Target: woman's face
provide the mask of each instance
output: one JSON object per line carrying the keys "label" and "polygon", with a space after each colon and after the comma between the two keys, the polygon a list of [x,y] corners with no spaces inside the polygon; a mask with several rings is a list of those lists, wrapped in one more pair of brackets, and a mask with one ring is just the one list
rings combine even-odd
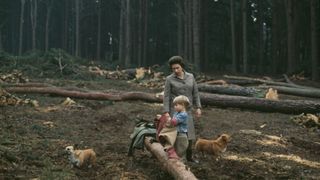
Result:
{"label": "woman's face", "polygon": [[178,76],[182,75],[183,71],[183,69],[180,64],[172,64],[171,67],[172,71]]}

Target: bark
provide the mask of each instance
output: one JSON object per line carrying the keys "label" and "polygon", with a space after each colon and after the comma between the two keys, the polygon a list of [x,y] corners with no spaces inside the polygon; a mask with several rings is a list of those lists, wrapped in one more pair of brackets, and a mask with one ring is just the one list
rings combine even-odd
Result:
{"label": "bark", "polygon": [[259,86],[262,88],[271,88],[275,89],[280,93],[292,95],[305,97],[320,98],[320,90],[318,89],[313,88],[309,89],[303,88],[295,88],[291,87],[277,86]]}
{"label": "bark", "polygon": [[301,88],[305,88],[309,89],[311,88],[312,90],[312,87],[310,87],[294,84],[291,83],[277,82],[269,80],[265,80],[256,78],[243,77],[237,76],[230,76],[226,75],[223,77],[230,79],[239,80],[243,80],[254,81],[258,83],[265,84],[274,85],[290,87]]}
{"label": "bark", "polygon": [[219,94],[235,95],[240,96],[259,97],[264,97],[266,91],[264,90],[257,89],[252,87],[244,87],[232,85],[226,85],[228,86],[222,85],[212,85],[202,84],[198,84],[198,87],[199,91],[204,92]]}
{"label": "bark", "polygon": [[[278,112],[295,114],[300,113],[318,113],[320,110],[320,102],[316,101],[290,100],[281,100],[277,101],[259,98],[246,97],[236,96],[220,95],[205,93],[200,93],[200,98],[203,105],[210,105],[220,107],[230,107],[234,108],[247,109],[270,112]],[[148,102],[154,102],[161,103],[163,98],[154,94],[142,92],[119,92],[115,93],[109,92],[85,91],[75,90],[68,90],[60,88],[54,87],[4,87],[5,90],[11,93],[32,93],[45,94],[56,95],[65,97],[86,99],[101,100],[121,101],[136,100],[140,100]]]}
{"label": "bark", "polygon": [[131,15],[130,10],[131,6],[130,5],[130,0],[126,0],[126,18],[125,25],[126,33],[125,45],[126,49],[125,58],[125,67],[128,68],[130,66],[131,62],[131,28],[130,13]]}
{"label": "bark", "polygon": [[156,142],[151,143],[152,139],[153,138],[147,137],[146,137],[144,141],[145,146],[159,161],[162,167],[170,174],[175,178],[173,179],[182,180],[190,180],[194,179],[195,180],[197,179],[193,173],[191,172],[189,168],[180,161],[175,159],[168,159],[168,158],[161,144]]}
{"label": "bark", "polygon": [[258,35],[259,43],[259,47],[258,52],[259,56],[258,65],[258,71],[261,75],[262,74],[264,69],[263,65],[264,59],[264,48],[265,50],[264,43],[264,36],[263,13],[263,1],[259,1],[258,8],[258,14],[259,32],[259,37]]}
{"label": "bark", "polygon": [[49,27],[51,14],[52,6],[52,0],[48,1],[50,2],[47,2],[46,6],[47,6],[46,22],[45,31],[45,51],[48,51],[49,47]]}
{"label": "bark", "polygon": [[183,23],[184,25],[183,16],[183,9],[181,0],[177,0],[177,22],[178,20],[177,25],[177,37],[178,49],[178,53],[179,55],[183,55],[184,54],[183,51]]}
{"label": "bark", "polygon": [[293,114],[306,113],[318,113],[320,110],[320,102],[316,101],[298,100],[280,100],[278,101],[259,98],[245,97],[238,96],[218,95],[206,93],[201,93],[201,103],[205,105],[211,105],[220,107],[233,108],[248,109],[261,111],[268,112],[277,112]]}
{"label": "bark", "polygon": [[125,0],[119,0],[121,1],[120,6],[120,21],[119,30],[120,28],[119,37],[119,60],[121,65],[123,65],[125,64],[124,60],[125,48],[125,33],[124,35],[125,29]]}
{"label": "bark", "polygon": [[295,34],[294,19],[294,15],[293,8],[294,10],[293,4],[294,6],[294,1],[292,0],[286,0],[286,8],[287,26],[287,52],[288,56],[287,63],[287,73],[293,73],[295,69],[295,55],[296,57],[295,50]]}
{"label": "bark", "polygon": [[145,65],[147,64],[147,49],[148,45],[147,47],[148,39],[148,9],[149,5],[148,7],[149,0],[144,0],[144,7],[143,11],[144,13],[143,18],[144,16],[143,32],[143,48],[142,55],[143,61],[142,59],[143,65]]}
{"label": "bark", "polygon": [[20,22],[19,37],[19,55],[23,54],[22,53],[23,39],[23,30],[24,18],[25,0],[21,0],[21,4],[20,17]]}
{"label": "bark", "polygon": [[200,43],[199,26],[199,0],[193,0],[192,15],[193,21],[192,19],[193,37],[193,58],[196,72],[200,70]]}
{"label": "bark", "polygon": [[75,18],[75,56],[79,57],[80,53],[80,0],[75,0],[75,15],[76,13]]}
{"label": "bark", "polygon": [[235,73],[237,72],[237,68],[236,55],[236,47],[235,26],[234,8],[234,0],[230,0],[230,13],[231,21],[230,19],[231,23],[230,21],[231,29],[231,37],[232,53],[232,72]]}
{"label": "bark", "polygon": [[32,34],[32,49],[35,50],[36,48],[36,36],[37,20],[37,13],[38,15],[37,11],[38,7],[37,9],[38,4],[37,0],[31,0],[30,3],[31,10],[30,11],[31,22]]}
{"label": "bark", "polygon": [[243,73],[248,73],[248,67],[247,69],[248,63],[247,44],[247,0],[242,0],[242,22],[243,34],[242,39],[243,37],[243,43],[242,41],[243,45]]}
{"label": "bark", "polygon": [[97,1],[98,14],[97,15],[97,25],[98,23],[97,32],[97,44],[96,59],[99,60],[100,60],[101,52],[101,3],[102,3],[101,1]]}
{"label": "bark", "polygon": [[319,58],[319,49],[318,42],[319,38],[317,28],[317,19],[316,10],[319,4],[319,1],[317,0],[312,0],[310,1],[311,13],[311,48],[312,66],[312,80],[319,80],[319,62],[318,64]]}

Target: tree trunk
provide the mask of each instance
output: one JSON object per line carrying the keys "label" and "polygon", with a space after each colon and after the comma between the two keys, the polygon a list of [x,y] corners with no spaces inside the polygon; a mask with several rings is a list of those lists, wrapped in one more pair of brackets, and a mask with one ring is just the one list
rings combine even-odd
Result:
{"label": "tree trunk", "polygon": [[19,55],[23,54],[22,53],[23,41],[23,32],[24,18],[25,0],[21,0],[21,4],[20,17],[20,22],[19,37]]}
{"label": "tree trunk", "polygon": [[230,18],[231,32],[231,37],[232,53],[232,72],[235,73],[237,72],[237,68],[236,53],[236,44],[235,29],[235,25],[234,8],[234,0],[230,0],[230,14],[231,20]]}
{"label": "tree trunk", "polygon": [[196,72],[200,70],[200,45],[199,24],[199,0],[193,0],[192,14],[192,18],[193,36],[193,58]]}
{"label": "tree trunk", "polygon": [[221,85],[214,85],[202,84],[198,84],[198,87],[199,91],[204,92],[219,94],[234,95],[240,96],[257,97],[264,97],[266,92],[265,90],[258,89],[251,87],[244,87],[233,85],[227,85],[229,86]]}
{"label": "tree trunk", "polygon": [[268,112],[277,112],[293,114],[306,113],[318,113],[320,109],[320,101],[294,100],[278,100],[278,101],[266,99],[249,97],[238,96],[218,95],[206,93],[201,93],[201,103],[205,105],[209,105],[221,107],[232,108],[248,109],[261,111]]}
{"label": "tree trunk", "polygon": [[97,25],[98,23],[97,32],[97,44],[96,59],[99,60],[100,60],[101,54],[101,3],[102,3],[101,1],[97,1],[98,14],[97,15]]}
{"label": "tree trunk", "polygon": [[[279,112],[295,114],[298,113],[318,113],[320,109],[320,102],[318,101],[287,100],[281,100],[277,101],[259,98],[246,97],[238,96],[218,95],[206,93],[200,93],[200,98],[203,105],[209,105],[221,107],[227,107],[236,108],[247,109],[270,112]],[[11,93],[32,93],[45,94],[56,95],[65,97],[86,99],[119,101],[140,100],[148,102],[155,102],[160,103],[163,101],[163,97],[154,94],[142,92],[127,92],[107,93],[92,91],[68,90],[60,88],[50,87],[6,87],[5,90]]]}
{"label": "tree trunk", "polygon": [[294,7],[294,1],[292,0],[286,0],[286,8],[287,26],[287,57],[288,55],[287,64],[287,73],[290,74],[294,72],[295,68],[295,55],[296,57],[295,50],[295,37],[294,16],[294,11],[293,13]]}
{"label": "tree trunk", "polygon": [[75,18],[75,56],[78,57],[80,56],[80,0],[75,0],[75,15],[76,13]]}
{"label": "tree trunk", "polygon": [[208,56],[209,54],[209,20],[208,22],[209,16],[209,7],[208,7],[210,2],[209,1],[211,0],[201,0],[200,2],[202,7],[200,13],[201,11],[202,16],[201,19],[202,23],[201,30],[201,37],[200,44],[201,54],[202,66],[201,68],[205,71],[209,71],[210,73],[210,61]]}
{"label": "tree trunk", "polygon": [[248,67],[247,69],[248,64],[247,43],[247,0],[242,0],[242,22],[243,34],[242,39],[243,37],[243,73],[247,74],[248,72]]}
{"label": "tree trunk", "polygon": [[37,0],[30,0],[30,10],[31,8],[30,13],[31,20],[32,34],[32,49],[35,50],[36,48],[36,36],[37,20],[37,7],[38,5]]}
{"label": "tree trunk", "polygon": [[130,0],[126,0],[126,24],[125,22],[126,31],[125,48],[126,46],[125,61],[125,67],[128,68],[130,66],[131,62],[131,28],[130,13],[131,15],[130,11],[131,7],[130,4]]}
{"label": "tree trunk", "polygon": [[271,88],[275,89],[279,92],[285,94],[293,95],[298,96],[307,97],[316,98],[320,98],[320,91],[319,89],[311,88],[297,88],[293,87],[275,86],[260,86],[258,87],[265,88]]}
{"label": "tree trunk", "polygon": [[319,7],[319,1],[317,0],[310,0],[311,14],[311,48],[312,66],[312,80],[317,81],[315,80],[319,80],[319,62],[318,64],[319,58],[319,50],[318,41],[319,39],[317,27],[317,7]]}
{"label": "tree trunk", "polygon": [[273,0],[272,3],[272,51],[271,70],[272,74],[276,74],[277,72],[277,64],[279,60],[280,52],[279,48],[280,46],[280,42],[279,44],[280,39],[279,32],[280,32],[279,19],[279,5],[278,0]]}
{"label": "tree trunk", "polygon": [[148,11],[149,5],[148,7],[149,0],[144,0],[143,13],[144,11],[143,15],[144,19],[143,28],[143,47],[142,56],[143,60],[142,58],[143,65],[147,65],[147,54],[148,50],[147,52],[148,46],[147,47],[148,39]]}
{"label": "tree trunk", "polygon": [[181,57],[182,56],[184,55],[183,48],[183,37],[184,33],[183,28],[184,23],[183,16],[183,2],[182,4],[181,0],[177,0],[177,37],[178,53]]}
{"label": "tree trunk", "polygon": [[119,30],[120,28],[119,37],[119,61],[121,65],[124,65],[125,63],[124,59],[125,49],[125,0],[119,0],[121,1],[120,6],[120,21]]}
{"label": "tree trunk", "polygon": [[258,41],[259,39],[258,52],[259,56],[258,57],[258,70],[259,74],[261,74],[263,73],[264,65],[263,67],[264,57],[264,49],[265,51],[264,42],[264,27],[263,10],[263,1],[259,1],[258,8],[258,18],[259,28],[259,32]]}
{"label": "tree trunk", "polygon": [[173,179],[182,180],[190,180],[194,179],[195,180],[197,179],[187,166],[182,163],[181,161],[174,159],[168,159],[168,158],[161,144],[156,142],[151,143],[152,139],[151,137],[146,137],[144,141],[144,144],[147,149],[158,159],[162,167],[170,174],[175,178]]}
{"label": "tree trunk", "polygon": [[46,5],[47,9],[46,18],[45,35],[45,51],[47,52],[49,48],[49,27],[51,14],[52,4],[52,0],[49,0],[49,3],[48,1]]}

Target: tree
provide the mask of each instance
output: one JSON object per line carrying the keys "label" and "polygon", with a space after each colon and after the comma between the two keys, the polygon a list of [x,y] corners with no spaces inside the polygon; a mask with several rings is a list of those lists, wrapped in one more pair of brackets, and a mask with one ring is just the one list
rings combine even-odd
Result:
{"label": "tree", "polygon": [[79,57],[80,55],[80,0],[75,0],[75,14],[76,12],[75,17],[75,56]]}
{"label": "tree", "polygon": [[126,29],[125,34],[126,34],[125,45],[126,49],[125,58],[125,67],[129,67],[131,63],[131,28],[130,13],[131,15],[130,10],[130,0],[126,0],[126,17],[125,15],[126,19],[125,24],[126,28],[124,29]]}
{"label": "tree", "polygon": [[32,49],[35,50],[36,48],[36,34],[37,24],[38,8],[38,1],[36,0],[30,0],[30,16],[31,20],[32,36]]}
{"label": "tree", "polygon": [[285,0],[286,9],[287,27],[287,52],[288,56],[287,63],[287,73],[293,73],[295,70],[295,56],[296,58],[295,49],[295,42],[296,44],[295,38],[295,34],[294,17],[295,19],[294,12],[294,0]]}
{"label": "tree", "polygon": [[96,2],[97,4],[97,8],[98,12],[97,17],[97,25],[98,23],[97,30],[97,44],[96,59],[99,60],[100,60],[101,52],[101,2],[102,4],[101,0],[97,0]]}
{"label": "tree", "polygon": [[247,69],[248,63],[248,56],[247,51],[248,47],[247,42],[247,0],[242,0],[242,22],[243,34],[242,39],[243,37],[243,53],[243,71],[245,74],[248,73],[248,67]]}
{"label": "tree", "polygon": [[193,45],[192,43],[193,51],[193,59],[195,67],[195,70],[199,71],[200,69],[200,43],[199,26],[199,18],[200,14],[199,9],[199,0],[193,0],[192,15],[192,24],[193,30],[192,28],[193,36]]}
{"label": "tree", "polygon": [[25,1],[26,0],[21,0],[21,2],[20,0],[21,4],[20,8],[21,6],[20,10],[21,8],[20,13],[20,21],[19,36],[19,55],[23,54],[22,53],[23,37],[23,33],[24,17]]}
{"label": "tree", "polygon": [[45,34],[45,51],[48,51],[49,47],[49,27],[51,14],[52,8],[52,0],[47,0],[46,3],[47,12],[46,13],[46,19]]}
{"label": "tree", "polygon": [[231,33],[231,37],[232,53],[232,69],[233,73],[236,73],[237,72],[237,68],[236,53],[236,44],[235,29],[235,25],[234,8],[234,0],[230,0],[230,17]]}
{"label": "tree", "polygon": [[319,50],[318,41],[319,37],[317,27],[317,11],[316,9],[319,5],[319,1],[317,0],[310,0],[311,14],[311,48],[312,66],[312,80],[319,80],[319,62],[318,64],[319,58]]}

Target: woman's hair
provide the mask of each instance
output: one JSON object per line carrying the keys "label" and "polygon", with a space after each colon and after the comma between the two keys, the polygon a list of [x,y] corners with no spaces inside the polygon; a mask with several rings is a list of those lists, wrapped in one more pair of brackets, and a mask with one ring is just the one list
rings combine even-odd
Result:
{"label": "woman's hair", "polygon": [[188,97],[184,96],[185,95],[181,95],[176,97],[175,97],[173,101],[173,104],[181,104],[185,106],[186,108],[190,105],[190,101],[189,101]]}
{"label": "woman's hair", "polygon": [[170,69],[173,64],[178,64],[183,68],[184,68],[184,64],[183,59],[181,56],[172,56],[169,60],[168,62]]}

